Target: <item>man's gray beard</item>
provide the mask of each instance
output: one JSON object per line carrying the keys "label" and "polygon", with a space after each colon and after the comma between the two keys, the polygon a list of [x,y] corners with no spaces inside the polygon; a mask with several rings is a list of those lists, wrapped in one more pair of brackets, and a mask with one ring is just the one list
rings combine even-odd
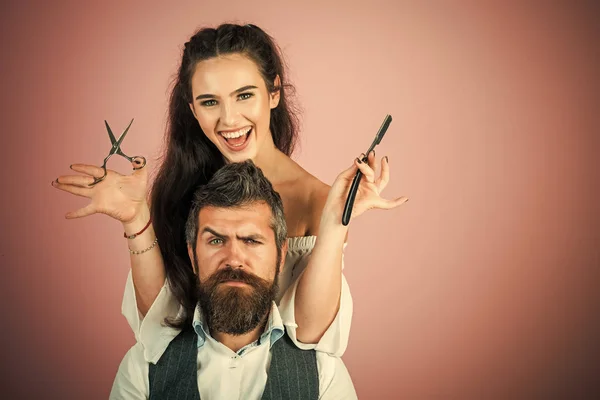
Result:
{"label": "man's gray beard", "polygon": [[[278,291],[278,272],[272,283],[239,269],[226,268],[215,272],[206,282],[198,284],[198,299],[209,328],[211,332],[219,332],[234,335],[241,335],[249,332],[256,328],[267,316]],[[220,283],[231,280],[246,283],[250,286],[236,287]]]}

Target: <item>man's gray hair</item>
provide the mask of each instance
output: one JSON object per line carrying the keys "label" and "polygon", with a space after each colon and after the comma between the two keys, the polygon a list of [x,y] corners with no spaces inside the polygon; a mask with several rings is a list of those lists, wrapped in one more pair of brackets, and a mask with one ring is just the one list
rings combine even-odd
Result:
{"label": "man's gray hair", "polygon": [[243,207],[256,202],[265,202],[272,211],[271,227],[275,234],[275,239],[279,257],[282,247],[287,237],[287,229],[281,197],[273,188],[271,183],[251,160],[242,162],[226,164],[215,173],[208,183],[198,188],[194,194],[192,205],[186,224],[186,242],[195,250],[199,226],[199,214],[201,209],[209,206],[223,208]]}

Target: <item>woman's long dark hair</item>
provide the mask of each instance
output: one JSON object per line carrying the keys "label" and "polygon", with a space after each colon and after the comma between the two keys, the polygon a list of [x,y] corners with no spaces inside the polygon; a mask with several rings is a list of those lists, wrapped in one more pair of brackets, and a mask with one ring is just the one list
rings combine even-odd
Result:
{"label": "woman's long dark hair", "polygon": [[[190,325],[197,302],[196,293],[197,278],[194,274],[187,250],[185,235],[185,224],[191,205],[193,193],[198,186],[206,183],[225,162],[224,158],[217,148],[202,131],[189,106],[192,101],[191,79],[198,62],[222,55],[237,53],[245,55],[255,62],[270,92],[280,90],[280,98],[278,106],[270,112],[270,128],[275,146],[288,156],[293,152],[298,133],[298,120],[289,98],[291,86],[287,84],[284,63],[278,47],[270,36],[254,25],[223,24],[216,28],[205,28],[195,33],[185,45],[180,66],[170,97],[167,130],[165,140],[166,150],[151,191],[151,210],[154,227],[164,262],[166,276],[173,294],[184,307],[185,313],[178,319],[164,321],[170,326],[182,328]],[[276,76],[280,77],[281,86],[276,88],[274,84]]]}

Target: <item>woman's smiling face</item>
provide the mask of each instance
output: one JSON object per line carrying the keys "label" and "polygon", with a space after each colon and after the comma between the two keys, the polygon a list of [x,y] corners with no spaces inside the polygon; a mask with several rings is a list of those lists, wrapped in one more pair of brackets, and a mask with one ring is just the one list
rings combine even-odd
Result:
{"label": "woman's smiling face", "polygon": [[193,103],[189,104],[203,132],[219,150],[228,162],[238,162],[254,158],[265,144],[273,143],[270,130],[270,111],[277,106],[279,101],[279,90],[270,94],[264,80],[254,61],[242,54],[229,54],[202,61],[197,64],[191,80]]}

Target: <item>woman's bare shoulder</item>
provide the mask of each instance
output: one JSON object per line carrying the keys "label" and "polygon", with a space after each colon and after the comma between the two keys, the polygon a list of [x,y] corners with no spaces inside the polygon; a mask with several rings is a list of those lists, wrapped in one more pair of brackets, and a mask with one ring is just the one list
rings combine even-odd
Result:
{"label": "woman's bare shoulder", "polygon": [[310,195],[308,196],[307,213],[308,216],[307,221],[307,235],[317,235],[321,218],[322,212],[328,196],[330,188],[330,186],[324,183],[317,178],[311,175],[311,179],[307,179],[307,184],[306,188]]}
{"label": "woman's bare shoulder", "polygon": [[322,212],[324,206],[331,186],[326,184],[296,163],[295,167],[284,185],[280,186],[280,189],[285,192],[284,196],[288,199],[288,208],[294,215],[289,219],[292,224],[298,226],[307,235],[317,235]]}

